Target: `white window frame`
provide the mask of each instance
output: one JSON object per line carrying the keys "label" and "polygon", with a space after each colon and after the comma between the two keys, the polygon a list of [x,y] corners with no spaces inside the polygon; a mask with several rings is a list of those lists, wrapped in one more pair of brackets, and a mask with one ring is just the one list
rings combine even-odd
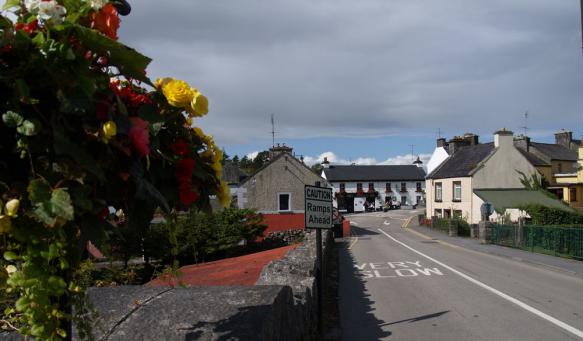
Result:
{"label": "white window frame", "polygon": [[435,191],[434,201],[442,201],[443,199],[443,183],[441,182],[436,182],[434,185]]}
{"label": "white window frame", "polygon": [[[291,192],[278,192],[277,195],[277,202],[278,212],[288,212],[292,211],[291,205],[292,201],[292,196]],[[288,195],[288,209],[286,210],[282,210],[280,206],[280,196],[283,195]]]}
{"label": "white window frame", "polygon": [[[453,184],[453,201],[461,201],[462,199],[462,186],[461,181],[454,181]],[[457,196],[458,193],[456,192],[459,190],[459,196]],[[459,185],[459,188],[458,187]]]}

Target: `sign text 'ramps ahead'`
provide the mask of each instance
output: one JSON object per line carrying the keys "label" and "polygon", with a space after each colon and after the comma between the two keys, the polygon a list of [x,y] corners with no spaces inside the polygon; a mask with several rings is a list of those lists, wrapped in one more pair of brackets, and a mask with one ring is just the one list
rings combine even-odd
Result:
{"label": "sign text 'ramps ahead'", "polygon": [[305,185],[305,228],[324,229],[329,229],[333,227],[332,214],[332,189]]}

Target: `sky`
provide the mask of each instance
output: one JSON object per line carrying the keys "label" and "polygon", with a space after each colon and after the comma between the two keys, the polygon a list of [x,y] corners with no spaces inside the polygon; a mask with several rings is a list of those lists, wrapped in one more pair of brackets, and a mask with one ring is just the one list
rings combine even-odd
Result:
{"label": "sky", "polygon": [[185,80],[210,98],[210,113],[195,123],[213,136],[229,155],[253,155],[272,146],[270,116],[275,115],[275,143],[285,143],[309,163],[320,162],[325,155],[334,163],[387,164],[409,164],[418,154],[425,162],[433,150],[438,135],[448,138],[470,132],[480,135],[480,141],[491,142],[493,132],[504,127],[518,134],[526,132],[536,142],[553,142],[553,134],[563,128],[572,131],[577,139],[583,134],[581,114],[583,107],[583,61],[579,2],[538,0],[446,0],[432,1],[410,0],[289,0],[243,0],[233,1],[211,0],[131,0],[132,14],[122,18],[119,40],[154,59],[147,72],[152,79],[167,76]]}

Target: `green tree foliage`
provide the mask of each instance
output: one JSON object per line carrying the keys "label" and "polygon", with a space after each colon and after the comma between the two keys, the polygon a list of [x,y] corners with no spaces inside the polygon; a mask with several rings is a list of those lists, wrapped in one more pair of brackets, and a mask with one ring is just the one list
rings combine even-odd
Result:
{"label": "green tree foliage", "polygon": [[[226,208],[220,211],[212,213],[205,213],[193,211],[188,214],[177,219],[175,226],[177,258],[181,264],[187,264],[198,263],[243,254],[254,248],[257,238],[261,236],[266,227],[263,223],[263,217],[254,210],[233,208]],[[168,239],[168,224],[157,224],[152,227],[145,241],[145,250],[152,258],[161,259],[169,265],[172,261],[168,250],[171,249],[173,243]]]}

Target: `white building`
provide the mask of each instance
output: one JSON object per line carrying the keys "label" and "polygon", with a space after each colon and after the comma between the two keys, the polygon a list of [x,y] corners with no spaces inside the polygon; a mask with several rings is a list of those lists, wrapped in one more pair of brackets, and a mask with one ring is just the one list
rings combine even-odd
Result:
{"label": "white building", "polygon": [[398,202],[402,205],[412,205],[425,204],[425,172],[419,160],[413,165],[374,165],[370,166],[358,165],[332,165],[325,159],[323,163],[322,177],[326,179],[333,188],[335,197],[334,204],[339,210],[349,212],[358,212],[364,210],[364,203],[373,204],[379,210],[385,203]]}

